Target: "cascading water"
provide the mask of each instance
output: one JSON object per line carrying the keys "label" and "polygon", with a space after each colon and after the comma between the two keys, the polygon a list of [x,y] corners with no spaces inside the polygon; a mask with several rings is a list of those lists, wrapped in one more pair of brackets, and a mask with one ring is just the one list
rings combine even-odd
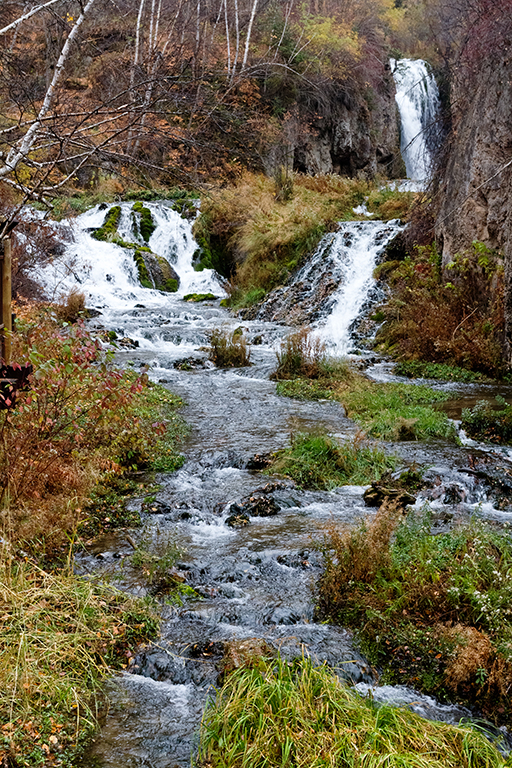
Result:
{"label": "cascading water", "polygon": [[390,61],[396,88],[396,102],[399,110],[401,125],[401,150],[408,178],[421,183],[425,182],[429,177],[432,161],[428,137],[434,133],[436,118],[439,111],[439,93],[435,79],[423,60],[391,59]]}
{"label": "cascading water", "polygon": [[[88,306],[101,310],[101,316],[90,323],[135,339],[140,346],[116,353],[121,364],[150,365],[149,375],[166,383],[189,403],[182,412],[192,431],[183,448],[188,461],[173,476],[162,475],[153,513],[143,510],[144,532],[131,531],[132,537],[156,544],[169,538],[185,552],[176,567],[202,598],[190,598],[182,608],[162,605],[162,637],[139,655],[131,671],[111,681],[111,707],[89,756],[82,761],[83,768],[133,768],[149,764],[161,768],[185,768],[189,766],[204,703],[217,678],[217,665],[226,643],[250,642],[250,638],[262,638],[288,658],[310,654],[315,661],[328,663],[365,694],[376,684],[368,664],[354,647],[350,633],[341,628],[316,622],[310,585],[321,569],[320,555],[311,545],[333,518],[348,525],[369,514],[363,500],[363,487],[350,486],[329,491],[302,491],[289,483],[261,477],[255,455],[276,450],[288,444],[290,433],[320,428],[340,438],[354,436],[356,429],[337,402],[304,402],[278,397],[268,374],[275,366],[274,344],[291,328],[271,318],[277,307],[271,304],[254,320],[241,322],[252,349],[252,367],[238,371],[222,371],[209,366],[204,350],[208,329],[225,325],[232,329],[241,324],[214,301],[194,305],[183,301],[185,293],[202,292],[223,296],[222,284],[212,271],[195,272],[191,263],[195,247],[190,224],[163,203],[149,204],[156,227],[148,246],[169,261],[181,280],[177,294],[140,287],[132,250],[93,239],[90,230],[103,224],[105,212],[95,209],[62,227],[68,253],[41,274],[48,292],[57,294],[76,286],[86,294]],[[289,302],[282,315],[288,320],[302,293],[324,297],[304,312],[337,353],[350,347],[350,328],[370,290],[375,259],[400,229],[398,222],[350,222],[328,237],[289,287],[276,294]],[[457,515],[474,511],[483,498],[473,478],[473,487],[459,468],[468,462],[458,448],[436,446],[435,451],[407,444],[408,458],[433,467],[442,463],[447,471],[430,470],[443,478],[435,487],[441,521],[454,505],[443,498],[441,489],[455,483],[467,489],[463,502],[456,505]],[[81,574],[106,569],[120,586],[143,595],[148,589],[130,562],[131,547],[123,531],[96,539],[76,562]],[[460,707],[444,706],[408,688],[376,688],[375,698],[414,707],[429,717],[455,722],[465,713]],[[251,518],[247,526],[233,529],[226,524],[234,505],[253,497],[271,499],[275,515]],[[129,243],[135,238],[129,204],[123,204],[118,234]],[[142,498],[132,503],[141,509]]]}

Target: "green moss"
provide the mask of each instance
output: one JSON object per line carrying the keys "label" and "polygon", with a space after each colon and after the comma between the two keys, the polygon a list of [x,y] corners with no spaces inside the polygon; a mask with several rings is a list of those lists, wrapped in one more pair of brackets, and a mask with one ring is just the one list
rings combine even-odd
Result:
{"label": "green moss", "polygon": [[150,279],[144,259],[144,258],[140,249],[136,249],[134,253],[134,259],[138,269],[139,281],[142,287],[149,288],[154,288],[153,284]]}
{"label": "green moss", "polygon": [[178,287],[178,282],[176,279],[170,278],[166,280],[165,280],[164,284],[166,292],[177,292],[179,285]]}
{"label": "green moss", "polygon": [[184,301],[195,302],[199,302],[211,300],[215,300],[217,298],[214,294],[210,293],[193,293],[191,294],[186,294],[183,298]]}
{"label": "green moss", "polygon": [[151,212],[147,207],[143,206],[142,202],[138,201],[132,205],[132,212],[140,214],[140,220],[138,223],[138,227],[141,236],[146,243],[148,242],[156,227]]}
{"label": "green moss", "polygon": [[112,242],[116,235],[118,226],[121,216],[121,206],[112,206],[106,214],[103,225],[94,232],[92,233],[92,237],[100,241]]}

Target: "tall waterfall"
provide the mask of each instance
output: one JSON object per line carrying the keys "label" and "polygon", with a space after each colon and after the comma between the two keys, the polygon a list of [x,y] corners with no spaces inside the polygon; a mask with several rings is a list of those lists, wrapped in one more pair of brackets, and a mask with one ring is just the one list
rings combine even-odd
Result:
{"label": "tall waterfall", "polygon": [[435,131],[435,123],[439,108],[439,93],[435,79],[428,69],[426,63],[422,60],[402,59],[398,61],[391,59],[390,61],[396,88],[396,102],[399,110],[401,123],[401,150],[405,163],[408,178],[421,182],[426,181],[430,173],[432,161],[431,153],[428,146],[427,137]]}

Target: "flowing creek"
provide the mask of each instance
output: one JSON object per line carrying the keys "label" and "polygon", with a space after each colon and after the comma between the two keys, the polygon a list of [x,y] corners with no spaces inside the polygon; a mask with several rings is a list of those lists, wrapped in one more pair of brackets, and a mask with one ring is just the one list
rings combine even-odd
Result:
{"label": "flowing creek", "polygon": [[[97,207],[61,228],[67,252],[41,275],[48,294],[56,296],[75,286],[86,294],[87,306],[101,313],[90,325],[118,335],[117,364],[144,370],[187,401],[181,413],[191,428],[182,448],[187,460],[177,473],[157,476],[160,489],[149,511],[142,511],[144,527],[129,534],[158,554],[169,540],[183,550],[176,569],[201,597],[187,599],[180,608],[161,601],[161,638],[134,658],[129,670],[108,683],[109,704],[100,731],[83,763],[86,768],[184,768],[192,763],[203,706],[218,680],[218,665],[227,644],[258,637],[289,658],[305,655],[329,664],[365,696],[370,690],[376,700],[408,705],[423,716],[455,723],[470,713],[456,705],[444,705],[407,687],[378,686],[378,677],[358,651],[348,630],[315,622],[314,584],[321,568],[321,557],[314,547],[329,521],[351,524],[372,513],[363,503],[363,487],[342,487],[330,492],[300,491],[290,482],[261,474],[261,455],[285,447],[294,433],[322,428],[342,440],[358,432],[337,402],[304,402],[278,397],[269,376],[275,366],[275,348],[291,328],[287,323],[311,325],[333,354],[345,354],[357,346],[362,314],[379,296],[372,274],[377,259],[402,226],[397,222],[361,221],[341,224],[337,233],[328,235],[287,287],[275,291],[258,311],[235,319],[219,304],[226,291],[212,271],[195,272],[192,264],[195,245],[190,224],[165,203],[148,203],[157,226],[148,243],[153,252],[168,259],[180,277],[179,292],[171,294],[140,287],[132,250],[91,238],[91,231],[103,224],[105,211]],[[388,445],[405,462],[426,466],[432,488],[419,494],[418,507],[429,499],[438,531],[473,513],[499,526],[508,526],[512,516],[502,499],[512,496],[512,468],[507,453],[484,452],[478,447],[435,442]],[[123,531],[99,537],[76,560],[77,571],[110,577],[117,586],[143,596],[151,589],[130,562],[132,548]],[[401,116],[404,142],[415,150],[408,166],[412,179],[423,179],[427,172],[426,147],[411,141],[431,117],[435,91],[424,87],[421,100],[402,99]],[[251,366],[240,370],[216,370],[207,359],[208,330],[221,327],[232,330],[241,326],[251,347]],[[276,514],[251,517],[247,526],[233,529],[226,524],[232,505],[252,495]],[[460,417],[460,407],[481,397],[491,398],[497,392],[487,387],[450,385],[454,393],[451,416]],[[412,81],[433,84],[416,62],[405,74],[403,61],[396,68],[397,89],[410,95]],[[359,353],[370,377],[394,381],[389,365]],[[136,241],[130,204],[123,203],[118,232],[128,242]],[[184,294],[213,292],[217,299],[197,304],[183,301]],[[485,457],[485,471],[474,472],[474,456]],[[142,507],[143,498],[129,502]]]}
{"label": "flowing creek", "polygon": [[[275,366],[275,346],[291,329],[281,321],[258,318],[241,322],[219,306],[219,299],[197,304],[183,302],[183,295],[196,290],[224,296],[222,285],[212,271],[194,272],[191,263],[194,246],[190,224],[163,203],[149,204],[157,226],[150,242],[153,251],[167,256],[180,276],[180,290],[173,295],[139,287],[133,260],[125,248],[91,239],[91,228],[100,226],[106,212],[94,209],[74,222],[66,257],[44,273],[47,291],[58,291],[77,285],[86,293],[88,305],[103,313],[90,325],[110,330],[139,344],[126,349],[120,342],[116,358],[121,366],[149,367],[149,375],[183,397],[187,404],[181,413],[192,428],[182,448],[187,461],[176,474],[157,476],[160,486],[153,513],[143,512],[144,529],[130,532],[133,538],[147,541],[156,553],[165,541],[175,541],[183,552],[177,568],[202,597],[187,600],[181,608],[162,603],[162,630],[160,640],[141,652],[127,672],[109,683],[110,707],[84,766],[173,768],[189,766],[205,701],[217,680],[219,662],[226,642],[260,638],[288,657],[307,654],[320,663],[325,661],[364,694],[371,690],[376,699],[408,704],[426,717],[456,722],[468,713],[461,707],[442,704],[405,687],[379,687],[375,674],[354,646],[349,631],[314,621],[314,583],[322,565],[313,545],[329,521],[352,523],[371,513],[363,504],[363,487],[343,487],[330,492],[300,491],[292,483],[260,474],[258,456],[285,446],[295,432],[321,428],[342,439],[358,431],[336,402],[304,402],[278,397],[268,376]],[[376,258],[399,228],[397,223],[353,222],[343,225],[317,253],[298,276],[302,284],[325,270],[336,285],[325,306],[316,302],[316,331],[337,351],[351,347],[350,331],[374,286],[370,275]],[[471,470],[470,450],[447,444],[401,443],[390,447],[406,461],[425,466],[434,486],[422,495],[431,499],[439,529],[474,512],[502,526],[512,515],[494,504],[493,489]],[[130,563],[132,548],[122,532],[98,538],[77,560],[78,572],[107,574],[117,586],[144,595],[148,588]],[[251,346],[252,366],[237,370],[217,370],[207,361],[208,330],[216,326],[233,329],[241,324]],[[226,525],[231,505],[253,494],[271,501],[276,515],[252,518],[243,529]],[[506,456],[490,457],[490,474],[512,471]],[[364,276],[354,268],[354,248],[361,250],[370,254]],[[386,364],[369,361],[369,376],[393,379]],[[478,397],[479,387],[459,387],[462,396]],[[129,204],[123,204],[122,226],[130,227]],[[353,281],[358,281],[358,301],[354,301]],[[189,370],[179,370],[184,359]]]}

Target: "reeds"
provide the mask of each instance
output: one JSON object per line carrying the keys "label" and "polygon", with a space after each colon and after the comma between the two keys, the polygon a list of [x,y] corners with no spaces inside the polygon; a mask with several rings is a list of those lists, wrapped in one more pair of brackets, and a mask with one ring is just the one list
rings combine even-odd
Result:
{"label": "reeds", "polygon": [[244,367],[250,365],[250,349],[243,333],[237,329],[231,332],[224,329],[215,328],[210,331],[208,335],[210,343],[208,354],[210,360],[219,368],[240,367]]}

